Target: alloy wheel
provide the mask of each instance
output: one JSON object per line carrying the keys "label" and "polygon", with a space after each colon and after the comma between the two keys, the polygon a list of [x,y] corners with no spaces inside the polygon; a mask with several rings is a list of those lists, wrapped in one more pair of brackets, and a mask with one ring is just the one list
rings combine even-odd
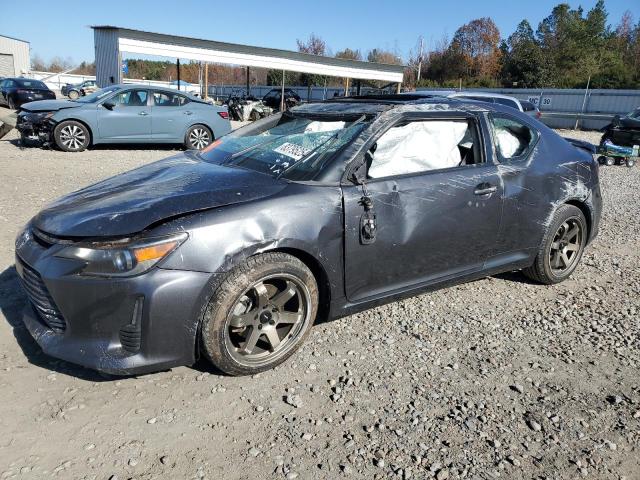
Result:
{"label": "alloy wheel", "polygon": [[559,275],[573,267],[577,260],[582,246],[584,236],[582,227],[579,221],[574,218],[570,218],[561,224],[554,236],[549,253],[549,265],[552,271],[555,275]]}
{"label": "alloy wheel", "polygon": [[86,138],[85,133],[82,128],[76,125],[66,125],[60,132],[60,140],[63,145],[70,150],[77,150],[81,149],[84,145]]}
{"label": "alloy wheel", "polygon": [[210,136],[208,131],[203,128],[197,127],[192,130],[189,134],[189,141],[192,146],[196,149],[200,150],[204,148],[209,145],[210,141]]}
{"label": "alloy wheel", "polygon": [[240,364],[255,367],[272,362],[295,346],[297,340],[304,332],[310,320],[311,304],[309,292],[303,282],[295,276],[285,273],[264,277],[255,283],[241,295],[229,313],[225,330],[225,345],[230,355]]}

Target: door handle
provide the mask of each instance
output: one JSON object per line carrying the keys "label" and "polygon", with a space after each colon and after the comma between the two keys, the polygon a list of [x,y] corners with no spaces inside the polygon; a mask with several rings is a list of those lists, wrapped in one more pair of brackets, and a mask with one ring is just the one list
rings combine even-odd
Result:
{"label": "door handle", "polygon": [[140,111],[138,115],[143,116],[147,116],[148,114],[147,112],[143,111],[141,113]]}
{"label": "door handle", "polygon": [[474,194],[477,195],[486,195],[491,194],[497,191],[497,187],[496,186],[492,186],[488,184],[481,184],[475,187]]}
{"label": "door handle", "polygon": [[189,111],[182,112],[186,115],[192,115],[192,112],[190,111]]}

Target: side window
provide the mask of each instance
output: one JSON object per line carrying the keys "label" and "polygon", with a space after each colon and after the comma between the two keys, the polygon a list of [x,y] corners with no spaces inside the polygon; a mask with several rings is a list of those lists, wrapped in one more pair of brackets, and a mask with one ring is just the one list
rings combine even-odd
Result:
{"label": "side window", "polygon": [[162,92],[154,91],[153,94],[154,106],[165,107],[174,107],[186,105],[190,100],[182,95],[166,92]]}
{"label": "side window", "polygon": [[538,134],[532,129],[522,123],[513,119],[496,115],[492,115],[491,120],[493,131],[494,141],[500,161],[514,161],[523,160],[527,157],[534,145]]}
{"label": "side window", "polygon": [[120,93],[113,98],[112,102],[117,105],[125,107],[128,106],[138,106],[138,107],[147,105],[147,95],[148,95],[146,90],[129,90],[124,92]]}
{"label": "side window", "polygon": [[383,134],[370,149],[371,161],[367,174],[371,178],[378,178],[437,170],[479,163],[482,161],[475,127],[473,121],[461,120],[430,120],[428,121],[414,121],[392,127]]}
{"label": "side window", "polygon": [[515,109],[520,110],[516,102],[510,99],[499,98],[495,98],[495,102]]}

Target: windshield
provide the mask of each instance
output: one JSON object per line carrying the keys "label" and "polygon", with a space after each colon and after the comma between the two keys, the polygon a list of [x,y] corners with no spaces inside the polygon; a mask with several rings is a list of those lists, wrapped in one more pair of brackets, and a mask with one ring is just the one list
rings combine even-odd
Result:
{"label": "windshield", "polygon": [[276,125],[271,124],[264,130],[241,136],[230,135],[222,138],[201,153],[201,157],[208,162],[253,170],[277,177],[282,177],[292,180],[313,180],[323,169],[333,157],[335,153],[352,140],[367,124],[363,117],[349,122],[335,118],[330,118],[320,121],[308,118],[283,115]]}
{"label": "windshield", "polygon": [[116,86],[112,86],[97,90],[97,91],[91,94],[71,101],[82,103],[94,103],[102,99],[106,96],[119,90],[121,87]]}
{"label": "windshield", "polygon": [[36,80],[32,80],[16,79],[15,81],[18,86],[23,88],[34,89],[48,89],[48,88],[43,82]]}

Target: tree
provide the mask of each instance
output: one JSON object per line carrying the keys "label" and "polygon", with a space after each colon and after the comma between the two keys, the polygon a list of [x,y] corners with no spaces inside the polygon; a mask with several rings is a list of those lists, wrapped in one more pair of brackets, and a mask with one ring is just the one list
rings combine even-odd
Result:
{"label": "tree", "polygon": [[546,83],[546,75],[541,48],[536,41],[532,27],[527,20],[523,20],[505,42],[501,46],[503,60],[501,77],[502,81],[505,86],[513,86],[514,84],[520,87],[527,88],[543,87]]}
{"label": "tree", "polygon": [[373,48],[367,55],[367,61],[373,63],[378,63],[396,65],[402,65],[402,59],[396,53],[376,48]]}
{"label": "tree", "polygon": [[459,28],[454,35],[451,46],[458,53],[464,57],[467,64],[467,77],[481,77],[493,79],[497,79],[500,68],[500,52],[499,47],[500,37],[500,33],[497,27],[491,18],[487,17],[473,20]]}
{"label": "tree", "polygon": [[[312,33],[309,37],[307,41],[297,40],[298,51],[302,53],[306,53],[308,54],[325,56],[326,44],[320,37]],[[326,81],[327,77],[322,75],[303,73],[299,77],[302,84],[307,86],[308,92],[308,100],[310,97],[311,87],[315,85],[323,85]]]}
{"label": "tree", "polygon": [[361,50],[353,50],[349,48],[345,48],[345,49],[336,53],[334,57],[338,58],[351,60],[362,61],[362,55],[360,51]]}

